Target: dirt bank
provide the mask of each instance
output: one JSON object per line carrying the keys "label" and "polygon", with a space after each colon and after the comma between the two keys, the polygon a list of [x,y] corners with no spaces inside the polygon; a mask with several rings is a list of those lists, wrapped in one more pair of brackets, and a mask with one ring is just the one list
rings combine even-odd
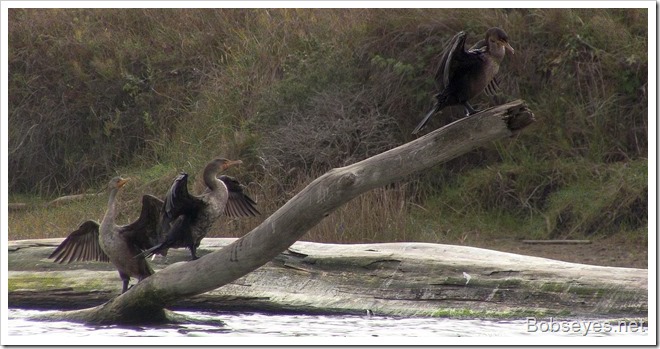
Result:
{"label": "dirt bank", "polygon": [[482,239],[478,241],[470,241],[468,245],[472,246],[525,255],[547,258],[569,262],[594,265],[617,267],[637,268],[648,269],[648,247],[645,242],[627,240],[623,237],[614,236],[608,238],[592,239],[590,244],[527,244],[520,240],[510,239]]}

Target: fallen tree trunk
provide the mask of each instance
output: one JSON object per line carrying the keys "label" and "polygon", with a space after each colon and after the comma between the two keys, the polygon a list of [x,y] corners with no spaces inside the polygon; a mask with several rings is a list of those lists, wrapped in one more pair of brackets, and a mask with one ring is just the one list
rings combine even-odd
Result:
{"label": "fallen tree trunk", "polygon": [[[391,243],[346,245],[297,242],[259,269],[224,286],[198,296],[183,299],[173,304],[173,308],[185,310],[206,310],[266,311],[307,313],[344,313],[413,316],[451,316],[477,318],[522,318],[531,316],[632,318],[648,316],[648,270],[585,265],[462,246],[421,243]],[[69,265],[55,264],[45,258],[63,239],[45,239],[9,242],[9,304],[13,307],[34,308],[77,309],[103,303],[119,293],[121,287],[113,266],[105,263],[76,263]],[[208,254],[234,242],[235,238],[209,239],[202,241],[199,254]],[[168,263],[188,260],[187,250],[170,250],[167,261],[157,257],[153,265],[157,269],[166,268]]]}
{"label": "fallen tree trunk", "polygon": [[224,248],[197,260],[184,263],[175,263],[144,280],[125,293],[98,307],[53,315],[60,319],[93,323],[148,323],[169,321],[172,314],[164,309],[182,299],[207,292],[229,283],[267,263],[289,247],[321,220],[341,205],[362,193],[453,158],[479,146],[511,135],[533,122],[533,113],[520,100],[489,109],[460,120],[403,145],[346,167],[333,169],[315,180],[252,231]]}

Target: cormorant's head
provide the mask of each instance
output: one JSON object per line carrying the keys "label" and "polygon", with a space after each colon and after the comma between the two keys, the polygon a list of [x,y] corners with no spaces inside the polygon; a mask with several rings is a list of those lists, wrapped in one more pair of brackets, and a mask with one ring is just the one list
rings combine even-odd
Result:
{"label": "cormorant's head", "polygon": [[488,45],[489,51],[490,51],[499,56],[503,57],[505,50],[510,52],[513,55],[515,51],[508,42],[509,38],[505,31],[497,27],[493,27],[488,30],[486,34],[486,41]]}
{"label": "cormorant's head", "polygon": [[125,179],[119,176],[115,177],[113,177],[108,184],[108,189],[119,189],[125,185],[130,179],[129,177]]}
{"label": "cormorant's head", "polygon": [[219,172],[227,170],[227,169],[236,165],[242,164],[242,160],[230,160],[223,158],[216,158],[210,162],[207,166],[213,167],[215,170]]}

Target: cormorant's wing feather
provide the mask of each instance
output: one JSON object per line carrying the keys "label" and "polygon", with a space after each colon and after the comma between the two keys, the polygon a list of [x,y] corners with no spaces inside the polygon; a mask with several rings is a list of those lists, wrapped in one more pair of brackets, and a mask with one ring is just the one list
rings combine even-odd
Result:
{"label": "cormorant's wing feather", "polygon": [[187,188],[187,183],[188,175],[185,173],[181,173],[174,181],[166,195],[160,222],[160,234],[165,234],[170,228],[170,224],[179,216],[184,214],[190,216],[192,220],[206,204],[203,200],[190,194]]}
{"label": "cormorant's wing feather", "polygon": [[[449,84],[457,75],[461,75],[468,71],[473,70],[475,66],[482,64],[483,56],[485,53],[485,48],[482,44],[478,43],[469,50],[465,51],[465,44],[467,36],[462,30],[452,38],[446,47],[436,74],[436,80],[439,85],[439,90],[442,91],[449,86]],[[480,44],[482,47],[475,47]]]}
{"label": "cormorant's wing feather", "polygon": [[54,262],[67,264],[73,261],[91,261],[110,262],[109,258],[101,248],[99,241],[99,223],[92,221],[86,221],[80,225],[78,229],[70,233],[68,237],[55,249],[48,258],[55,258]]}
{"label": "cormorant's wing feather", "polygon": [[260,215],[260,212],[255,208],[256,202],[243,192],[243,187],[239,181],[232,177],[224,175],[217,177],[226,185],[229,194],[224,213],[231,217],[243,217]]}
{"label": "cormorant's wing feather", "polygon": [[452,61],[457,54],[464,51],[464,47],[466,38],[466,33],[463,30],[454,36],[445,46],[436,73],[436,81],[441,83],[440,90],[443,90],[448,84],[450,80],[451,68]]}
{"label": "cormorant's wing feather", "polygon": [[160,243],[163,239],[158,228],[163,207],[164,202],[158,198],[147,194],[142,196],[142,206],[140,215],[137,220],[130,224],[120,228],[122,234],[129,240],[133,242],[136,247],[142,250],[148,249]]}
{"label": "cormorant's wing feather", "polygon": [[485,39],[481,39],[471,47],[468,50],[468,52],[472,52],[479,51],[485,52],[486,48],[486,41]]}
{"label": "cormorant's wing feather", "polygon": [[134,257],[137,258],[147,258],[155,254],[167,255],[168,250],[170,247],[178,242],[186,240],[185,233],[186,235],[186,229],[189,224],[189,217],[185,215],[179,215],[172,223],[171,225],[168,225],[167,230],[163,232],[164,236],[163,240],[159,243],[149,248]]}
{"label": "cormorant's wing feather", "polygon": [[485,88],[484,91],[487,96],[494,96],[500,94],[501,90],[500,84],[500,80],[499,76],[495,76],[488,84]]}
{"label": "cormorant's wing feather", "polygon": [[176,177],[166,195],[164,205],[165,214],[171,218],[177,215],[184,208],[186,204],[191,198],[187,188],[188,173],[182,173]]}

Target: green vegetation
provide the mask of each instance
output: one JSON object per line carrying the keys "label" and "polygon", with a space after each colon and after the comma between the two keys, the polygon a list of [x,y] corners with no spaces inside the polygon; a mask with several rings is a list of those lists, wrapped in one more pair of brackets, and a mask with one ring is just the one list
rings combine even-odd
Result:
{"label": "green vegetation", "polygon": [[8,279],[8,292],[15,292],[21,290],[46,290],[50,289],[54,290],[72,288],[79,292],[91,292],[106,288],[106,284],[102,280],[90,278],[78,278],[72,283],[72,279],[63,276],[56,273],[50,273],[56,275],[54,276],[44,277],[43,274],[31,274],[28,273],[13,277]]}
{"label": "green vegetation", "polygon": [[28,290],[44,288],[49,288],[56,289],[65,287],[69,286],[62,277],[50,277],[46,278],[42,277],[37,278],[27,275],[26,276],[12,277],[8,282],[8,291],[13,292],[19,290]]}
{"label": "green vegetation", "polygon": [[[648,200],[647,17],[646,9],[450,9],[11,9],[9,13],[9,200],[39,204],[60,195],[101,191],[110,176],[120,173],[134,179],[120,195],[124,223],[136,216],[142,193],[163,195],[176,173],[187,170],[195,179],[207,161],[217,155],[244,160],[244,165],[231,172],[247,184],[265,216],[270,214],[316,177],[331,168],[352,163],[414,139],[409,133],[433,102],[433,76],[443,44],[460,29],[468,32],[470,43],[477,41],[490,25],[506,29],[517,54],[506,58],[502,67],[504,99],[523,98],[539,120],[517,137],[492,144],[408,179],[362,195],[334,212],[304,238],[330,242],[416,241],[468,243],[477,237],[554,238],[600,237],[625,234],[642,248],[646,245]],[[107,200],[95,198],[75,204],[13,212],[9,216],[9,239],[64,236],[85,219],[100,219]],[[259,223],[264,217],[220,222],[211,236],[240,236]],[[463,114],[462,108],[450,108],[433,118],[428,128],[438,128]],[[483,108],[492,102],[484,97],[476,103]]]}
{"label": "green vegetation", "polygon": [[520,319],[530,317],[534,317],[541,318],[551,316],[555,316],[570,315],[567,310],[567,314],[557,313],[543,309],[516,309],[499,311],[493,310],[478,310],[463,308],[440,308],[431,314],[432,317],[440,317],[457,318],[472,319],[476,318],[483,319]]}

